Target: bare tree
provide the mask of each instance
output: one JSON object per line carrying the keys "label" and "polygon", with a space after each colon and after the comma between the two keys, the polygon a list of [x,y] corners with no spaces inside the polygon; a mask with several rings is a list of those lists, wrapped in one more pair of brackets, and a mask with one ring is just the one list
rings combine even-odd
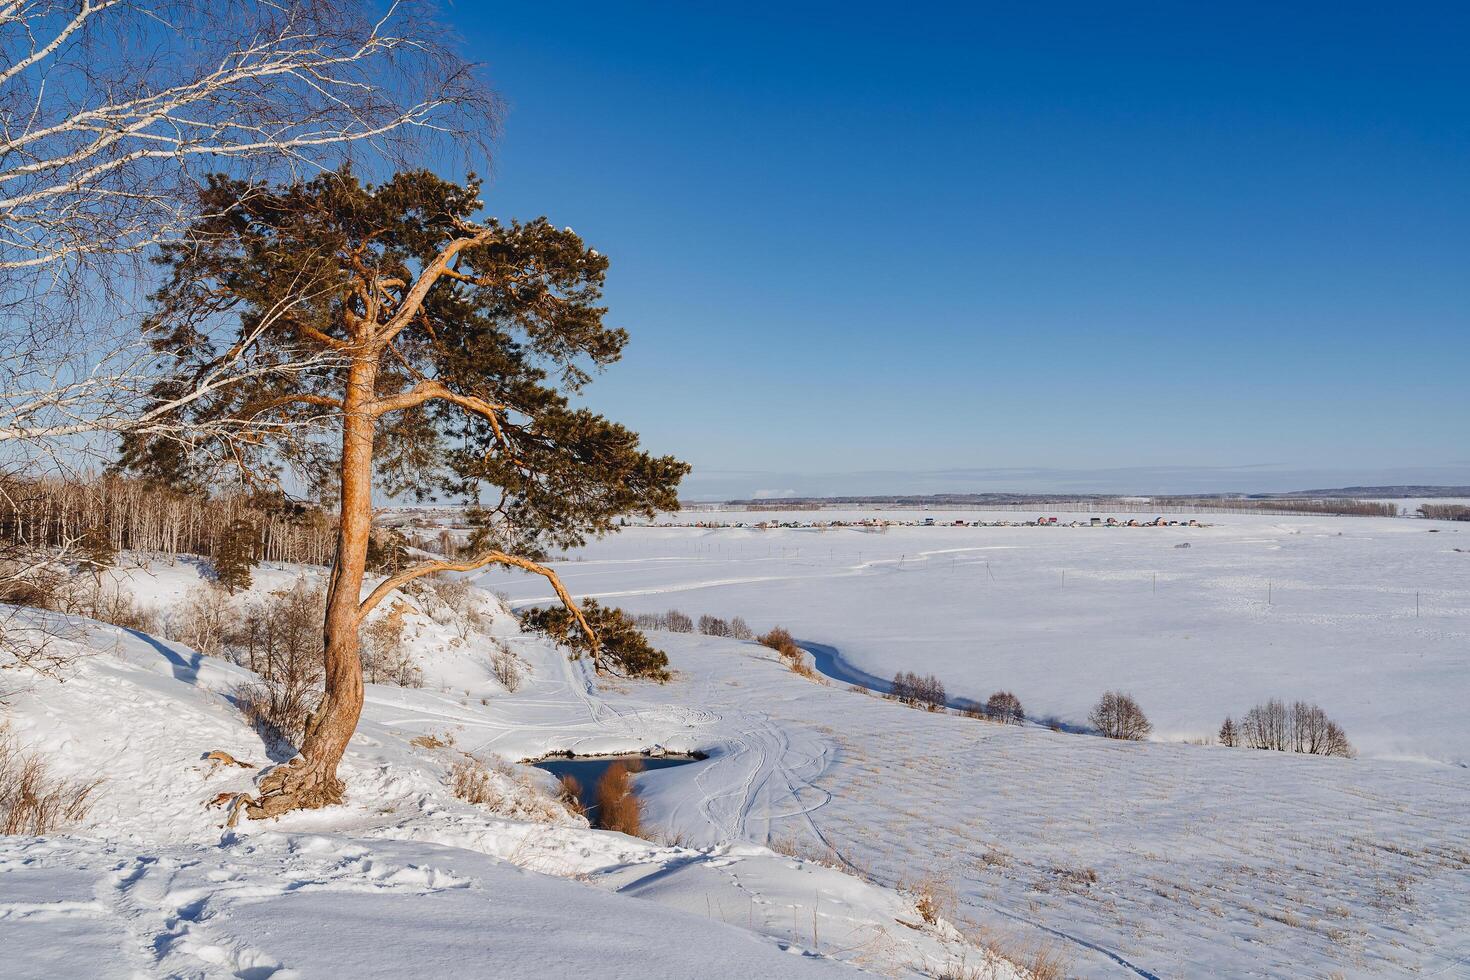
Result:
{"label": "bare tree", "polygon": [[992,694],[988,699],[985,706],[985,714],[993,720],[1006,724],[1020,725],[1024,723],[1025,717],[1023,707],[1017,696],[1010,692],[1000,691]]}
{"label": "bare tree", "polygon": [[1243,718],[1241,724],[1241,741],[1246,747],[1263,750],[1288,751],[1290,736],[1288,710],[1283,701],[1272,699],[1250,709]]}
{"label": "bare tree", "polygon": [[337,168],[356,143],[392,153],[425,136],[479,128],[492,104],[470,65],[445,46],[423,3],[399,0],[386,8],[350,0],[33,0],[0,4],[0,259],[0,270],[46,267],[107,255],[134,254],[174,237],[195,218],[201,175],[234,165],[262,178],[264,170]]}
{"label": "bare tree", "polygon": [[1137,702],[1129,695],[1115,690],[1105,693],[1092,710],[1089,717],[1090,723],[1107,738],[1142,741],[1146,739],[1153,729]]}
{"label": "bare tree", "polygon": [[[212,364],[185,366],[168,351],[141,344],[135,324],[116,304],[135,300],[148,290],[143,255],[160,243],[174,241],[198,216],[205,174],[224,171],[252,179],[338,168],[350,160],[400,161],[431,142],[454,141],[477,157],[494,128],[497,105],[470,65],[446,45],[427,0],[396,0],[385,8],[358,0],[33,0],[0,3],[0,446],[24,442],[30,452],[56,452],[54,442],[87,434],[147,430],[164,433],[179,422],[178,409],[257,372],[239,360],[245,345],[224,351]],[[285,359],[267,368],[271,372],[305,370],[325,352],[304,350],[302,366]],[[294,310],[301,297],[293,297],[275,315]],[[175,378],[172,386],[157,386],[159,376]]]}
{"label": "bare tree", "polygon": [[1328,718],[1321,707],[1299,700],[1289,706],[1279,699],[1272,699],[1249,710],[1241,722],[1239,740],[1242,745],[1255,749],[1348,757],[1356,754],[1342,728]]}

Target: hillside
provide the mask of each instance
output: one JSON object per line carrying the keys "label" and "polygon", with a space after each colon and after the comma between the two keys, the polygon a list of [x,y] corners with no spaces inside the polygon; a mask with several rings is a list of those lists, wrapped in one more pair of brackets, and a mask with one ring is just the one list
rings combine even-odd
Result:
{"label": "hillside", "polygon": [[[45,761],[55,779],[99,780],[87,817],[61,835],[1,837],[0,939],[8,968],[22,975],[312,977],[371,971],[495,977],[569,975],[704,977],[801,976],[870,967],[893,975],[935,971],[947,963],[988,959],[943,925],[925,926],[908,898],[832,869],[731,840],[693,849],[593,829],[558,802],[552,777],[514,762],[558,748],[625,750],[708,741],[678,708],[630,718],[603,703],[583,671],[543,640],[525,637],[494,596],[476,593],[481,623],[464,639],[457,624],[405,594],[385,604],[406,621],[425,680],[422,689],[370,684],[363,722],[342,765],[349,801],[340,807],[229,827],[225,811],[208,805],[222,795],[249,791],[259,767],[280,760],[237,710],[237,693],[256,679],[248,670],[147,633],[72,620],[74,661],[61,681],[6,672],[4,719],[12,741]],[[200,583],[196,566],[185,563],[132,569],[125,577],[142,604],[165,614]],[[493,677],[488,657],[495,640],[514,651],[528,675],[515,695]],[[453,772],[469,760],[483,776],[482,804],[456,799]],[[320,570],[273,567],[256,576],[258,594]],[[208,761],[210,752],[224,752],[247,767]],[[1009,967],[994,960],[994,975],[1009,976]],[[867,938],[837,945],[834,936]]]}

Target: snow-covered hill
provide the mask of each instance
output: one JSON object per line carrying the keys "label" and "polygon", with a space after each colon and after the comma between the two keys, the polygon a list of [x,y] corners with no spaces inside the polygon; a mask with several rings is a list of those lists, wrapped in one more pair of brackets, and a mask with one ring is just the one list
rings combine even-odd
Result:
{"label": "snow-covered hill", "polygon": [[[962,940],[948,926],[924,924],[911,898],[824,866],[730,839],[693,850],[592,829],[555,801],[550,776],[512,762],[557,748],[592,750],[717,746],[698,710],[675,706],[630,710],[604,701],[583,671],[544,641],[523,636],[497,600],[482,594],[483,631],[466,637],[409,596],[396,596],[426,678],[422,689],[370,685],[363,722],[341,766],[349,800],[339,807],[230,828],[211,800],[250,788],[268,749],[233,704],[233,692],[254,678],[248,670],[149,634],[89,623],[76,643],[77,660],[62,681],[7,671],[4,716],[16,741],[44,757],[56,776],[103,779],[82,825],[46,838],[0,836],[0,939],[6,975],[313,977],[347,975],[734,977],[800,975],[865,968],[904,976],[966,967],[982,976],[1013,977],[1011,968]],[[164,614],[199,582],[198,569],[186,563],[130,571],[128,585],[144,604]],[[447,785],[452,768],[469,750],[484,762],[496,803],[476,806],[457,800]],[[511,695],[489,670],[490,636],[514,649],[531,676]],[[277,567],[257,575],[256,590],[277,588],[302,570]],[[245,768],[206,760],[216,750],[251,765]]]}

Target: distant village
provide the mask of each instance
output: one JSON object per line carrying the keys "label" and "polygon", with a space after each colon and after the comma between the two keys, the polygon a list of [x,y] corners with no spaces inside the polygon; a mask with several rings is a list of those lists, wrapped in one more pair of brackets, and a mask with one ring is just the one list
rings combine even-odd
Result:
{"label": "distant village", "polygon": [[849,520],[836,519],[819,521],[781,520],[771,519],[757,522],[704,520],[689,522],[660,521],[658,526],[713,529],[718,528],[748,528],[755,529],[806,528],[825,529],[829,528],[944,527],[1187,527],[1197,528],[1209,526],[1196,519],[1171,519],[1161,516],[1148,520],[1133,518],[1122,520],[1115,517],[1094,517],[1063,521],[1055,516],[1039,516],[1031,520],[938,520],[933,517],[910,520],[897,520],[877,517]]}

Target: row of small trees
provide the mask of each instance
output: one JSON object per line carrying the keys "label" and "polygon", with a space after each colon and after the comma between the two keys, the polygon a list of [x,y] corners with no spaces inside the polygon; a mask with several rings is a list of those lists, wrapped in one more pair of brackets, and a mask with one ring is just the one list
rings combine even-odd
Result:
{"label": "row of small trees", "polygon": [[1273,699],[1249,709],[1238,724],[1228,715],[1219,729],[1218,738],[1221,745],[1329,756],[1352,757],[1356,754],[1342,728],[1328,718],[1324,710],[1315,704],[1297,701],[1289,705],[1278,699]]}
{"label": "row of small trees", "polygon": [[690,633],[694,631],[695,623],[692,617],[678,610],[670,610],[662,613],[639,613],[633,615],[633,621],[639,628],[664,630],[669,632],[684,633]]}
{"label": "row of small trees", "polygon": [[893,699],[911,706],[923,707],[931,711],[943,709],[948,703],[944,684],[934,674],[922,676],[910,671],[902,671],[895,674],[892,682],[889,696]]}
{"label": "row of small trees", "polygon": [[1422,517],[1432,519],[1470,521],[1470,505],[1447,503],[1439,504],[1423,504],[1418,508]]}
{"label": "row of small trees", "polygon": [[698,630],[701,634],[713,636],[747,640],[752,639],[754,635],[751,629],[742,618],[737,616],[730,620],[715,617],[708,615],[701,615],[698,624]]}
{"label": "row of small trees", "polygon": [[755,634],[742,617],[737,616],[728,620],[703,613],[697,621],[680,610],[669,610],[664,612],[641,613],[631,614],[631,623],[642,629],[656,629],[679,633],[691,633],[696,631],[705,635],[746,640],[755,639]]}

